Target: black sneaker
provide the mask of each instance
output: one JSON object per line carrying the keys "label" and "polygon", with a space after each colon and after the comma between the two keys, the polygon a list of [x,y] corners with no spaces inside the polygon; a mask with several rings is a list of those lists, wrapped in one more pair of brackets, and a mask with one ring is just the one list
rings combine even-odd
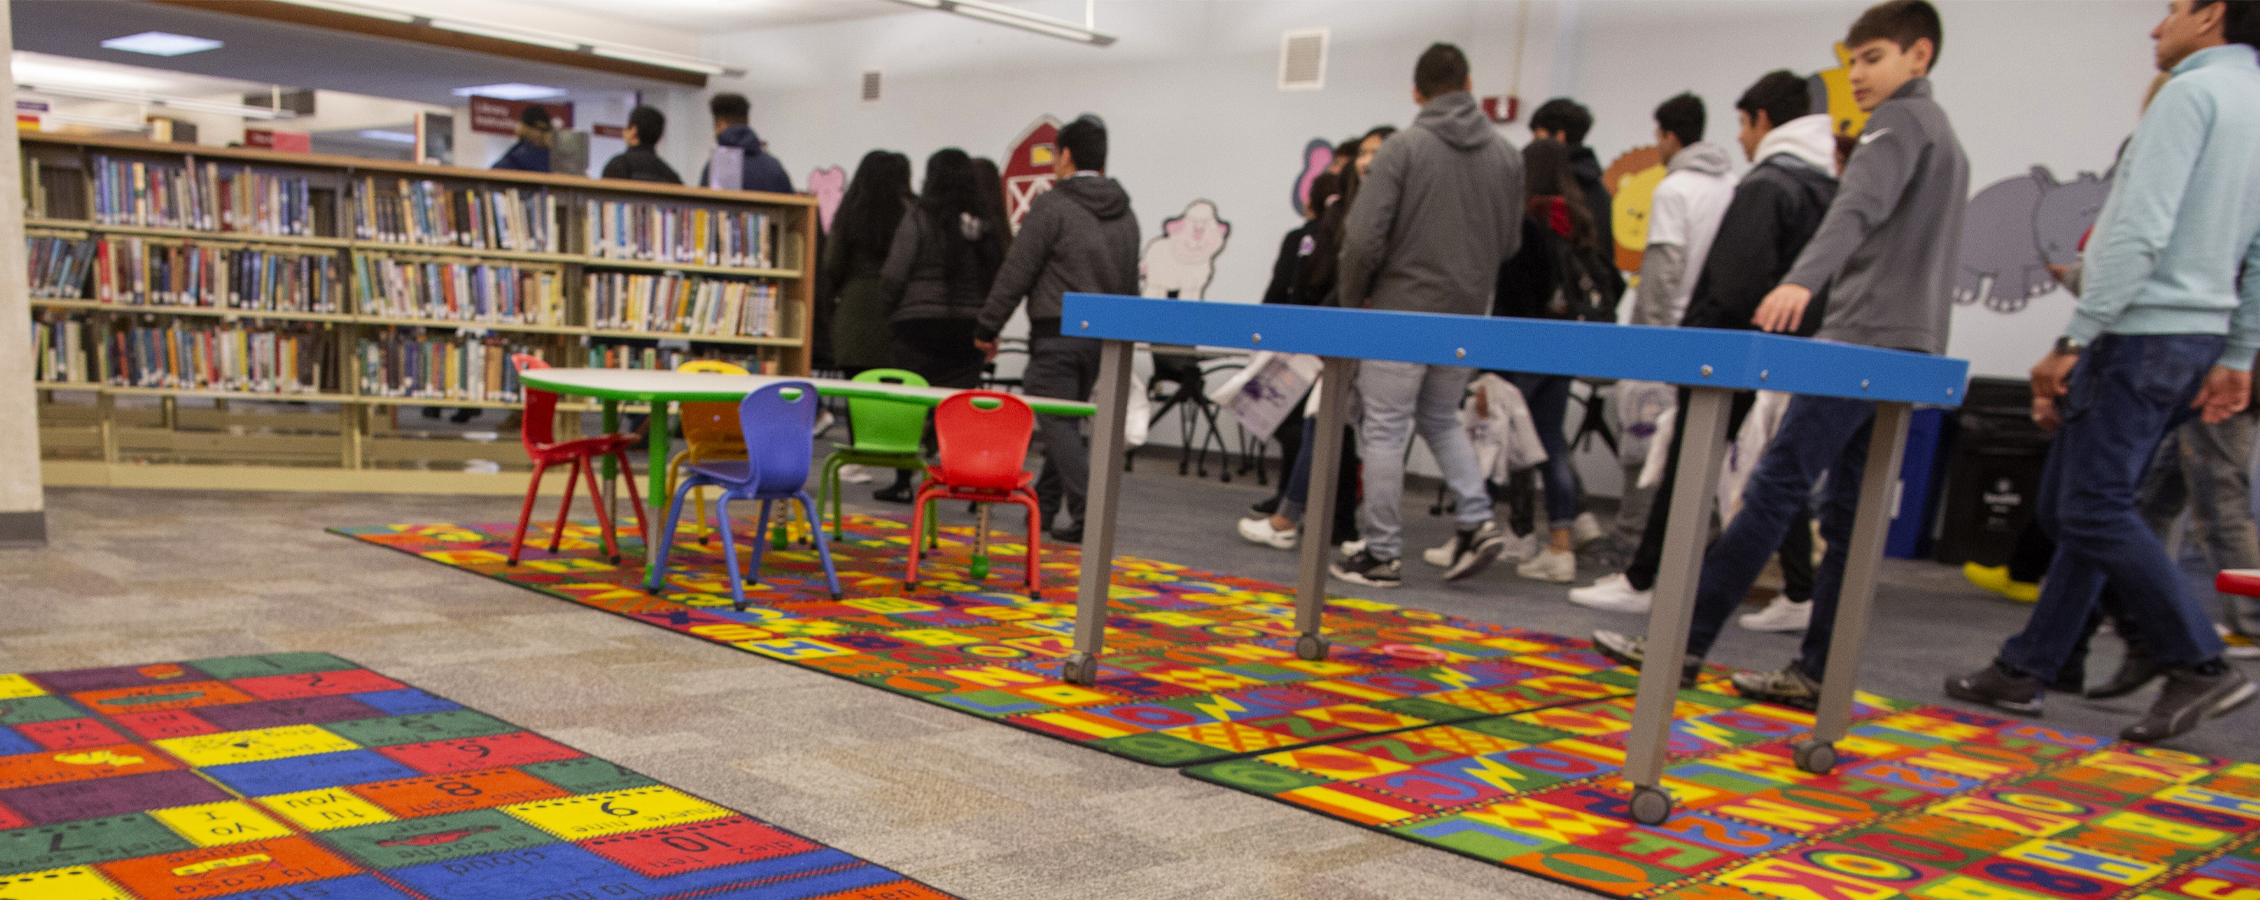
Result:
{"label": "black sneaker", "polygon": [[2133,693],[2166,673],[2165,668],[2154,660],[2145,652],[2130,644],[2120,667],[2109,682],[2085,692],[2086,697],[2092,699],[2112,699]]}
{"label": "black sneaker", "polygon": [[1494,521],[1487,521],[1475,529],[1464,529],[1457,532],[1453,544],[1451,560],[1443,576],[1445,581],[1458,581],[1478,574],[1499,558],[1507,543],[1506,535]]}
{"label": "black sneaker", "polygon": [[1979,671],[1949,678],[1945,681],[1944,690],[1947,695],[1957,700],[1991,706],[2022,715],[2037,716],[2041,714],[2044,689],[2039,679],[2019,673],[1998,660]]}
{"label": "black sneaker", "polygon": [[456,424],[466,424],[482,415],[483,410],[476,408],[458,408],[449,419]]}
{"label": "black sneaker", "polygon": [[1251,505],[1250,509],[1255,515],[1267,517],[1276,514],[1280,503],[1280,497],[1275,495]]}
{"label": "black sneaker", "polygon": [[2200,667],[2174,667],[2165,672],[2166,682],[2160,696],[2144,719],[2121,732],[2121,739],[2138,742],[2154,742],[2168,739],[2189,732],[2204,718],[2224,715],[2260,694],[2260,688],[2238,670],[2215,661],[2207,667],[2219,667],[2218,674],[2200,674]]}
{"label": "black sneaker", "polygon": [[[1595,651],[1622,665],[1628,666],[1637,670],[1643,668],[1645,656],[1645,637],[1629,637],[1613,631],[1596,630],[1592,637]],[[1695,686],[1702,667],[1702,659],[1689,655],[1683,659],[1680,687],[1691,688]]]}
{"label": "black sneaker", "polygon": [[1052,530],[1048,532],[1049,539],[1057,543],[1078,545],[1083,542],[1084,528],[1078,524],[1069,528]]}
{"label": "black sneaker", "polygon": [[1331,567],[1332,576],[1348,581],[1377,587],[1394,588],[1402,585],[1402,564],[1400,559],[1381,560],[1366,550],[1360,549],[1356,554],[1336,562]]}
{"label": "black sneaker", "polygon": [[915,496],[915,492],[911,486],[906,484],[896,484],[883,488],[877,489],[873,494],[873,499],[882,502],[907,504],[912,502]]}

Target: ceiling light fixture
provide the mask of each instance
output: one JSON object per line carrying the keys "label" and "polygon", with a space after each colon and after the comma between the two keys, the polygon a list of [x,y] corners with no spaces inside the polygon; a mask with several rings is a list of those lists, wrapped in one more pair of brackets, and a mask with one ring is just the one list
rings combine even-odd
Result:
{"label": "ceiling light fixture", "polygon": [[905,5],[951,13],[978,20],[1044,35],[1101,47],[1110,46],[1117,40],[1116,36],[1097,31],[1095,25],[1095,0],[1085,0],[1085,21],[1081,24],[1031,13],[1012,7],[982,0],[894,0]]}
{"label": "ceiling light fixture", "polygon": [[568,93],[565,89],[513,82],[452,89],[451,94],[458,97],[477,96],[516,101],[537,100],[562,96]]}
{"label": "ceiling light fixture", "polygon": [[297,5],[480,36],[709,75],[744,77],[745,70],[696,56],[505,23],[454,16],[424,16],[361,0],[283,0]]}
{"label": "ceiling light fixture", "polygon": [[99,45],[107,49],[164,57],[171,57],[216,49],[225,45],[222,41],[157,31],[147,32],[104,40]]}
{"label": "ceiling light fixture", "polygon": [[172,109],[237,116],[249,119],[269,120],[295,118],[296,114],[287,110],[248,106],[237,103],[157,94],[138,91],[37,83],[18,83],[17,89],[34,93],[83,99],[115,101],[165,107]]}

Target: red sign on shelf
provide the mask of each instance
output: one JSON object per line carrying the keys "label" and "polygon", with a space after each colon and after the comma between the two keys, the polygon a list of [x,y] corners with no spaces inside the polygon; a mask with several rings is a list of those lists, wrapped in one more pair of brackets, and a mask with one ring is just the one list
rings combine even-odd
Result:
{"label": "red sign on shelf", "polygon": [[488,97],[472,96],[469,100],[470,128],[476,132],[514,136],[518,123],[527,108],[538,105],[548,110],[555,128],[561,130],[570,129],[573,125],[573,106],[569,103],[537,103],[530,101],[514,101]]}
{"label": "red sign on shelf", "polygon": [[286,152],[311,152],[311,137],[309,133],[260,129],[244,129],[244,146],[252,148],[267,149]]}
{"label": "red sign on shelf", "polygon": [[624,139],[624,133],[625,125],[592,124],[591,131],[593,136],[620,139]]}

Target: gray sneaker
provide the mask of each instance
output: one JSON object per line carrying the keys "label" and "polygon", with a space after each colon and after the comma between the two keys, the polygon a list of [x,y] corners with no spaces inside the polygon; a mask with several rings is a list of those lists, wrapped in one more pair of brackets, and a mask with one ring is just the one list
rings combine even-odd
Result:
{"label": "gray sneaker", "polygon": [[1804,673],[1793,663],[1773,672],[1740,672],[1733,675],[1731,680],[1740,695],[1751,699],[1785,705],[1809,711],[1816,709],[1821,686]]}
{"label": "gray sneaker", "polygon": [[1381,559],[1361,548],[1356,554],[1332,564],[1331,572],[1335,577],[1352,582],[1376,587],[1395,588],[1402,585],[1402,564],[1400,559]]}
{"label": "gray sneaker", "polygon": [[1477,528],[1459,531],[1454,538],[1452,559],[1443,576],[1445,581],[1458,581],[1478,574],[1499,558],[1507,543],[1506,535],[1495,521],[1487,521]]}
{"label": "gray sneaker", "polygon": [[2224,666],[2218,675],[2200,675],[2195,667],[2180,666],[2168,670],[2160,696],[2143,720],[2121,732],[2122,739],[2138,742],[2154,742],[2168,739],[2192,731],[2203,718],[2223,716],[2260,693],[2260,685],[2256,685],[2236,668]]}
{"label": "gray sneaker", "polygon": [[1966,702],[1987,705],[2022,715],[2039,716],[2042,712],[2042,700],[2046,691],[2040,679],[2015,672],[1999,660],[1978,671],[1948,678],[1944,684],[1944,691],[1949,697]]}
{"label": "gray sneaker", "polygon": [[[1596,630],[1592,637],[1595,651],[1623,665],[1638,669],[1643,667],[1645,659],[1645,637],[1630,637],[1610,630]],[[1680,687],[1693,688],[1701,671],[1702,659],[1689,654],[1683,659]]]}

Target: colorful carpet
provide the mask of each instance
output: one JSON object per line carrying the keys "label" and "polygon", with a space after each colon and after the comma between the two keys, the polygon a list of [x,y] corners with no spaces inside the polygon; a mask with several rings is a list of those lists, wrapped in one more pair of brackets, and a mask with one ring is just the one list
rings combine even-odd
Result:
{"label": "colorful carpet", "polygon": [[288,653],[143,666],[0,675],[0,898],[11,900],[499,900],[561,897],[921,900],[948,894],[325,653]]}
{"label": "colorful carpet", "polygon": [[641,542],[624,538],[627,560],[617,567],[602,559],[593,526],[570,524],[556,554],[546,553],[547,530],[531,529],[519,566],[506,563],[512,523],[347,527],[332,531],[670,629],[1150,764],[1179,766],[1342,739],[1630,695],[1637,678],[1575,640],[1366,600],[1331,598],[1324,625],[1334,649],[1326,661],[1302,661],[1293,654],[1293,595],[1280,585],[1149,560],[1117,559],[1104,655],[1095,686],[1072,685],[1057,676],[1070,648],[1079,553],[1073,546],[1044,548],[1042,599],[1020,594],[1022,546],[1000,532],[994,539],[995,566],[984,581],[970,577],[970,528],[944,529],[943,548],[923,563],[920,586],[905,590],[909,527],[898,519],[853,515],[831,550],[847,599],[832,601],[814,549],[768,550],[760,590],[748,588],[749,610],[734,612],[718,552],[680,535],[666,589],[656,596],[642,588]]}

